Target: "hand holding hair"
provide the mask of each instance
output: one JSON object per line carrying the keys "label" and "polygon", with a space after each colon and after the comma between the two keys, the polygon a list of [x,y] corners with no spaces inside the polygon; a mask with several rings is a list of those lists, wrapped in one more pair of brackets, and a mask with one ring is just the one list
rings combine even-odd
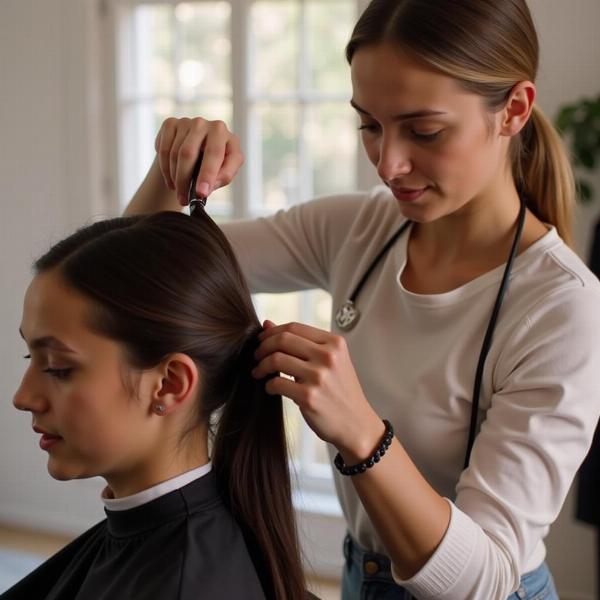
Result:
{"label": "hand holding hair", "polygon": [[177,192],[177,198],[182,206],[187,205],[189,189],[195,163],[201,151],[205,154],[197,179],[195,191],[199,197],[207,198],[214,190],[229,184],[244,161],[240,148],[240,142],[236,135],[230,132],[222,121],[211,121],[197,117],[192,119],[188,118],[168,118],[162,124],[155,141],[155,146],[162,175],[168,188]]}
{"label": "hand holding hair", "polygon": [[[361,462],[370,455],[380,442],[385,430],[383,422],[370,405],[363,392],[349,354],[345,339],[341,336],[313,327],[298,323],[289,323],[277,326],[272,321],[264,321],[265,330],[259,335],[260,345],[255,354],[258,364],[252,375],[258,379],[277,374],[265,383],[268,394],[280,394],[289,398],[297,404],[305,420],[319,438],[335,445],[347,465]],[[292,376],[293,381],[278,374],[283,373]]]}

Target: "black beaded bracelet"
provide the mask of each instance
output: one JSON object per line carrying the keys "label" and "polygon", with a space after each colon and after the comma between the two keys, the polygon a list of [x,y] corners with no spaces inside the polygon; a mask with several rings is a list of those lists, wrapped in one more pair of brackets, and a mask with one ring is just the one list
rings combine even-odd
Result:
{"label": "black beaded bracelet", "polygon": [[392,441],[394,433],[392,425],[388,420],[384,419],[383,422],[385,426],[385,433],[381,443],[372,456],[363,462],[353,466],[346,466],[339,452],[334,459],[334,464],[341,474],[347,476],[353,476],[364,472],[369,468],[373,467],[384,456]]}

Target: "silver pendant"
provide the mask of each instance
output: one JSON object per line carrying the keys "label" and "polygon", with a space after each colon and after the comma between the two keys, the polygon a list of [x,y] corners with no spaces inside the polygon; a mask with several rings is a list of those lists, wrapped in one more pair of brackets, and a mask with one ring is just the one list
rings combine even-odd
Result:
{"label": "silver pendant", "polygon": [[347,300],[338,311],[335,317],[335,321],[338,327],[342,330],[347,331],[353,328],[359,319],[361,313],[355,307],[353,302],[351,300]]}

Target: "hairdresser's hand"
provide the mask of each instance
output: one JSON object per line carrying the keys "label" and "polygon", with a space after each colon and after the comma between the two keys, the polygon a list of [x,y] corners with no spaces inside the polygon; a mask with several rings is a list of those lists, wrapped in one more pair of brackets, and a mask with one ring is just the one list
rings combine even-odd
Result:
{"label": "hairdresser's hand", "polygon": [[320,438],[336,446],[347,464],[354,464],[367,458],[377,446],[383,435],[385,427],[366,399],[351,361],[345,338],[298,322],[277,326],[267,320],[265,330],[260,336],[261,343],[255,354],[258,364],[252,373],[256,379],[280,372],[292,376],[294,381],[277,375],[266,382],[266,391],[271,394],[280,394],[294,400],[307,423]]}
{"label": "hairdresser's hand", "polygon": [[240,148],[239,140],[222,121],[209,121],[198,117],[193,119],[187,118],[169,118],[164,121],[156,137],[155,146],[162,175],[168,188],[177,192],[177,198],[182,205],[186,205],[189,187],[194,165],[200,151],[205,153],[197,181],[196,191],[199,196],[208,197],[212,191],[230,183],[244,161]]}

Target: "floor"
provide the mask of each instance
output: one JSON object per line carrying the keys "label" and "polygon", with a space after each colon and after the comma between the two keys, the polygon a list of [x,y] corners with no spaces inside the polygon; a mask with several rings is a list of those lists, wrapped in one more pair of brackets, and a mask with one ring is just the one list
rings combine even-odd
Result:
{"label": "floor", "polygon": [[340,600],[340,586],[338,581],[330,581],[318,579],[310,580],[309,578],[308,585],[309,589],[319,598],[322,600]]}
{"label": "floor", "polygon": [[44,534],[6,526],[0,525],[0,548],[18,550],[40,555],[47,557],[56,552],[69,542],[72,538],[55,535]]}
{"label": "floor", "polygon": [[[0,525],[0,584],[2,580],[2,566],[8,573],[18,567],[8,564],[8,554],[3,554],[3,551],[10,550],[22,553],[17,556],[20,570],[36,567],[36,556],[44,558],[49,556],[56,552],[72,539],[71,538],[34,532],[7,526]],[[339,582],[311,578],[308,583],[310,590],[322,600],[340,600]],[[3,559],[5,564],[2,564]]]}

